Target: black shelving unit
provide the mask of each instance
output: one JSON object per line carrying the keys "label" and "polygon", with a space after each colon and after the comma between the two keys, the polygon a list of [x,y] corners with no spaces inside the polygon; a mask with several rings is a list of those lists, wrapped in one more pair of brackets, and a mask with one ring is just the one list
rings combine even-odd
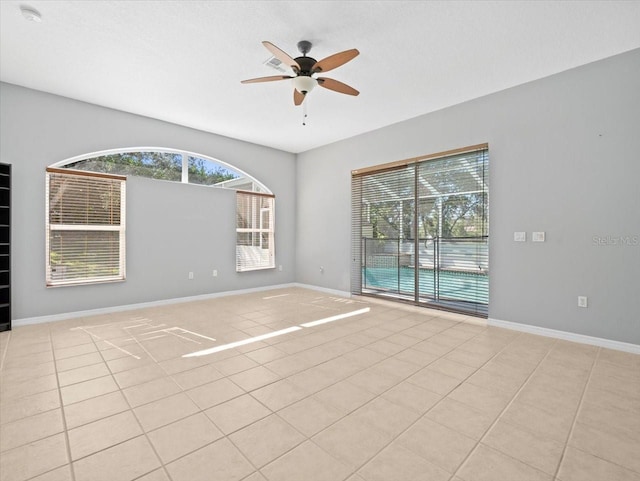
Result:
{"label": "black shelving unit", "polygon": [[11,236],[11,165],[0,163],[0,331],[11,330],[11,250],[10,248]]}

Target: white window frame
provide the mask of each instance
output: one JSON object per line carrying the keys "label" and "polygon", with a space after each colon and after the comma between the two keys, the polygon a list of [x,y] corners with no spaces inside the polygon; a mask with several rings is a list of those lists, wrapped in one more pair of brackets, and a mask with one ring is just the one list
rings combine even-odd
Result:
{"label": "white window frame", "polygon": [[[255,192],[260,192],[269,194],[273,193],[265,185],[243,170],[235,166],[216,158],[191,151],[161,147],[156,147],[148,146],[146,147],[136,147],[112,149],[94,152],[73,157],[50,165],[50,168],[65,168],[65,166],[84,160],[104,156],[116,154],[122,154],[138,152],[151,152],[173,154],[181,155],[181,177],[179,182],[194,185],[202,185],[189,182],[188,167],[188,161],[189,157],[197,158],[209,161],[222,167],[236,172],[243,178],[243,182],[250,182]],[[233,188],[233,183],[236,179],[230,180],[217,185],[203,185],[203,187],[224,188],[235,190],[241,190]]]}
{"label": "white window frame", "polygon": [[[257,225],[253,225],[249,227],[240,227],[237,219],[236,222],[236,272],[243,272],[275,268],[275,195],[244,191],[236,191],[237,200],[241,196],[250,197],[252,200],[246,213],[244,218],[253,221],[257,220]],[[246,233],[258,235],[260,239],[258,246],[248,246],[238,243],[238,234]],[[246,253],[247,248],[255,248],[259,248],[260,258],[256,264],[256,256],[251,256]],[[261,201],[265,198],[271,199],[271,206],[266,208],[261,206]],[[263,248],[263,237],[265,234],[268,238],[267,247]],[[265,228],[263,221],[265,212],[269,218]],[[238,213],[236,209],[236,219],[238,218]]]}
{"label": "white window frame", "polygon": [[[76,156],[53,164],[47,169],[58,170],[62,173],[77,172],[81,174],[101,175],[126,178],[122,176],[76,170],[65,167],[80,161],[103,156],[136,152],[151,152],[177,154],[181,156],[181,179],[177,182],[190,183],[188,170],[190,157],[201,159],[212,162],[239,174],[240,178],[226,181],[212,185],[190,184],[204,187],[229,189],[237,192],[259,196],[260,195],[273,198],[273,203],[269,213],[269,228],[264,228],[262,214],[258,211],[259,226],[249,229],[236,228],[236,271],[239,272],[275,268],[275,198],[270,189],[253,177],[240,169],[216,158],[187,150],[147,146],[145,147],[129,147],[99,151]],[[258,248],[262,247],[262,235],[268,236],[269,250],[265,260],[262,265],[238,266],[239,249],[238,232],[250,232],[261,236]],[[125,257],[124,248],[124,230],[122,234],[121,248],[122,276],[112,280],[86,280],[66,283],[52,282],[50,263],[50,231],[65,227],[49,225],[49,207],[47,203],[46,248],[47,286],[82,284],[123,280],[125,270],[124,261]],[[122,215],[124,227],[124,199],[121,204],[123,210]],[[47,202],[49,195],[48,189],[49,185],[47,179]]]}
{"label": "white window frame", "polygon": [[[122,176],[64,169],[46,168],[46,233],[45,237],[46,251],[46,287],[55,287],[124,281],[126,277],[126,252],[125,248],[126,234],[126,177]],[[50,222],[50,183],[51,175],[81,177],[90,178],[94,182],[100,178],[107,179],[111,181],[115,180],[120,182],[120,225],[59,224]],[[50,236],[53,231],[119,232],[119,245],[118,274],[114,276],[86,277],[70,279],[58,279],[54,278],[51,262],[51,251]]]}

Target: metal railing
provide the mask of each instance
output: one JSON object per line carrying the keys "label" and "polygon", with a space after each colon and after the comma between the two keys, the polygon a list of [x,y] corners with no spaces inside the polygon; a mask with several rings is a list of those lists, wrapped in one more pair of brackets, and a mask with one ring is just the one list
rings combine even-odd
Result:
{"label": "metal railing", "polygon": [[414,298],[416,302],[457,302],[465,304],[478,304],[470,307],[471,311],[486,310],[488,303],[488,236],[477,236],[473,237],[450,237],[420,238],[416,249],[415,239],[389,238],[384,239],[367,237],[362,238],[362,286],[363,292],[377,291],[395,295],[408,300]]}

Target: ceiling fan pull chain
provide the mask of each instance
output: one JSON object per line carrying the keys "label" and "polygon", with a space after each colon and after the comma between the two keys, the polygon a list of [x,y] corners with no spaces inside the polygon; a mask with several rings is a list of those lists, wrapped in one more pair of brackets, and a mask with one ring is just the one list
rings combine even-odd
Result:
{"label": "ceiling fan pull chain", "polygon": [[303,102],[303,114],[302,125],[305,126],[306,126],[306,119],[308,115],[307,112],[307,108],[308,100],[305,102]]}

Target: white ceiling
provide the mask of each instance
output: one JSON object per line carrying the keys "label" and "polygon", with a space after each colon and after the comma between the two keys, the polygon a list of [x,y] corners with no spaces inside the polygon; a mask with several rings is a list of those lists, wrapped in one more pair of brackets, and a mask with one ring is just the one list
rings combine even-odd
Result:
{"label": "white ceiling", "polygon": [[[640,1],[238,1],[101,1],[1,0],[0,5],[0,80],[296,153],[310,149],[640,47]],[[260,43],[267,39],[295,58],[297,41],[305,39],[315,44],[309,55],[319,60],[340,51],[358,47],[361,56],[324,75],[356,87],[361,93],[357,98],[318,88],[309,94],[307,126],[302,125],[302,107],[294,107],[290,81],[242,85],[239,80],[279,74],[263,64],[271,55]],[[29,22],[20,14],[20,5],[32,6],[42,14],[42,23]]]}

